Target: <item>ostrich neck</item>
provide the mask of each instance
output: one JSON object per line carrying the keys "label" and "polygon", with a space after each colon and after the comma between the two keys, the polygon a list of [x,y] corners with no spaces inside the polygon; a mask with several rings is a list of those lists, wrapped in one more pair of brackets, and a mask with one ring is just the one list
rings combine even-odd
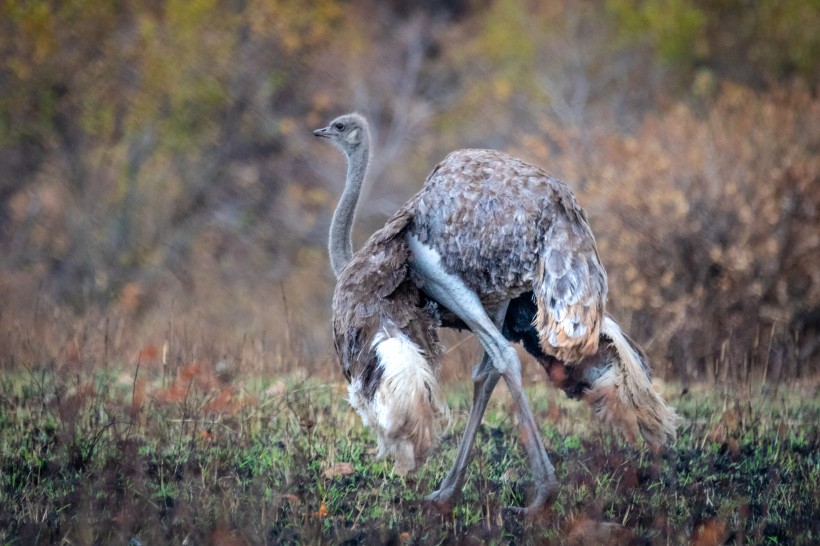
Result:
{"label": "ostrich neck", "polygon": [[345,187],[333,216],[330,229],[329,244],[329,253],[332,268],[337,278],[351,259],[353,254],[352,239],[351,235],[355,214],[367,168],[369,155],[366,144],[348,157],[348,167]]}

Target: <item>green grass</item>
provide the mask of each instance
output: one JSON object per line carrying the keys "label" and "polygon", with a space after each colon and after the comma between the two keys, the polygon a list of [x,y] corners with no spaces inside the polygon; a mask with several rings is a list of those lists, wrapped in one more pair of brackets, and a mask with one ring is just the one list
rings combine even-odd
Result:
{"label": "green grass", "polygon": [[[234,378],[231,384],[197,369],[180,372],[176,382],[142,371],[143,377],[101,372],[68,373],[45,369],[8,373],[0,381],[0,538],[2,544],[91,544],[222,543],[226,544],[369,543],[439,544],[444,543],[572,543],[584,536],[584,525],[615,524],[638,543],[812,544],[820,541],[820,467],[819,445],[820,401],[812,391],[751,396],[701,388],[670,399],[684,418],[675,447],[657,457],[644,448],[626,445],[615,434],[591,420],[588,408],[541,384],[531,387],[529,396],[562,489],[544,518],[527,522],[504,515],[503,506],[525,504],[529,487],[527,463],[520,446],[508,394],[500,387],[490,406],[479,434],[462,501],[450,516],[430,514],[420,500],[434,489],[452,461],[469,406],[470,382],[447,385],[455,422],[426,466],[413,478],[394,475],[390,462],[374,460],[374,441],[344,400],[344,385]],[[346,462],[354,472],[332,472]]]}

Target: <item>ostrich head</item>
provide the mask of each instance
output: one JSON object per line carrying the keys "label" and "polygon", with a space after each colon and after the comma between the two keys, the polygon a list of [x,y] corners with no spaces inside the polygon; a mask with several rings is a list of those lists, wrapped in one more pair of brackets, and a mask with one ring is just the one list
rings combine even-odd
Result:
{"label": "ostrich head", "polygon": [[356,113],[351,113],[335,118],[328,126],[313,131],[313,134],[320,137],[327,138],[335,145],[349,158],[353,156],[358,152],[367,152],[369,144],[369,131],[367,122],[364,117]]}

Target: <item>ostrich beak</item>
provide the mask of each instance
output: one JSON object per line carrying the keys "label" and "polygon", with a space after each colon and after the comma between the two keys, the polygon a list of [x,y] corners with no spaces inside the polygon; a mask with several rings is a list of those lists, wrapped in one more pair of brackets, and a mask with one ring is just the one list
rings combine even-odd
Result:
{"label": "ostrich beak", "polygon": [[325,138],[329,138],[330,136],[328,127],[324,127],[324,128],[317,129],[312,132],[316,136]]}

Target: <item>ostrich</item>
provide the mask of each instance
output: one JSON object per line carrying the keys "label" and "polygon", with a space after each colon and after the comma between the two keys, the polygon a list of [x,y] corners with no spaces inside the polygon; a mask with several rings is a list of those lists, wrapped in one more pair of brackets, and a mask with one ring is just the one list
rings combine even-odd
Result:
{"label": "ostrich", "polygon": [[473,370],[474,392],[472,409],[452,469],[428,500],[441,510],[450,509],[460,494],[475,436],[495,384],[503,377],[512,395],[536,490],[531,505],[521,510],[525,515],[542,509],[559,487],[522,385],[520,363],[511,341],[520,342],[543,366],[551,380],[569,395],[589,401],[598,416],[620,427],[632,442],[639,433],[654,450],[674,440],[677,417],[653,388],[644,354],[603,311],[608,287],[587,217],[564,182],[519,159],[493,150],[459,150],[448,155],[430,174],[422,188],[353,254],[351,230],[370,155],[368,122],[359,114],[346,114],[313,133],[328,139],[344,153],[348,164],[346,184],[332,220],[329,241],[330,262],[338,280],[333,299],[333,338],[349,387],[349,401],[367,426],[375,430],[381,455],[393,455],[397,472],[412,472],[425,461],[449,412],[437,379],[442,351],[437,332],[439,326],[471,329],[484,349],[483,359]]}

